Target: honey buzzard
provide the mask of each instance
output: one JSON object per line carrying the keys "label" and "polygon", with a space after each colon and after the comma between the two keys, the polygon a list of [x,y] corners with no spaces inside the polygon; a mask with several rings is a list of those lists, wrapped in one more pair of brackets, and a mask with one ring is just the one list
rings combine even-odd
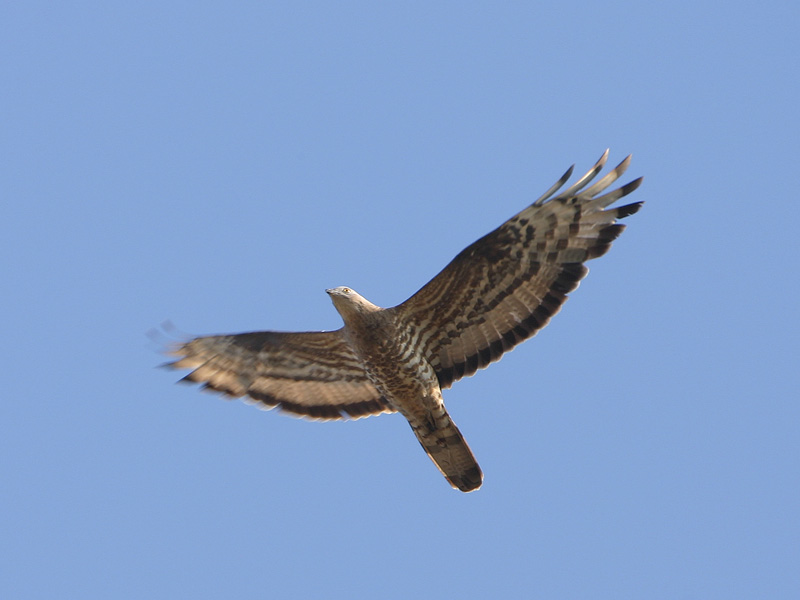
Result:
{"label": "honey buzzard", "polygon": [[557,194],[571,176],[572,168],[530,206],[459,253],[438,275],[402,304],[384,310],[345,286],[327,290],[345,325],[340,330],[325,332],[257,332],[199,337],[175,346],[170,353],[178,358],[167,366],[193,370],[183,378],[231,397],[243,397],[265,408],[277,407],[290,414],[317,420],[352,418],[399,411],[406,419],[426,452],[452,486],[466,493],[481,487],[483,475],[473,455],[443,404],[442,390],[485,367],[544,327],[587,273],[585,261],[604,255],[626,226],[615,222],[638,211],[642,202],[607,209],[612,203],[634,191],[642,183],[640,178],[611,191],[604,191],[626,171],[631,156],[590,186],[607,161],[607,150],[592,169],[573,185]]}

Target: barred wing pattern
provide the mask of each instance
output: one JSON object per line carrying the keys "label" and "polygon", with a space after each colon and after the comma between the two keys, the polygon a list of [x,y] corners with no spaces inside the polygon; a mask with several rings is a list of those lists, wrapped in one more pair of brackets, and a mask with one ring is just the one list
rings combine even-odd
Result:
{"label": "barred wing pattern", "polygon": [[214,390],[234,398],[247,396],[263,408],[279,408],[294,415],[320,420],[363,417],[393,411],[372,384],[350,348],[343,339],[341,330],[329,332],[306,332],[300,333],[260,332],[200,337],[175,347],[170,353],[179,358],[166,366],[195,369],[180,381],[204,383],[203,388]]}
{"label": "barred wing pattern", "polygon": [[607,150],[592,169],[574,185],[554,196],[572,175],[572,167],[538,200],[514,217],[464,250],[439,274],[407,301],[389,310],[413,332],[411,343],[420,346],[423,354],[432,365],[442,389],[499,359],[502,354],[535,334],[549,322],[588,271],[582,262],[603,255],[625,227],[615,221],[639,211],[642,201],[607,210],[610,204],[632,192],[641,184],[641,177],[608,193],[601,194],[624,173],[630,161],[630,156],[592,186],[587,187],[604,167],[608,154]]}
{"label": "barred wing pattern", "polygon": [[545,326],[588,272],[584,262],[603,255],[625,227],[616,221],[640,210],[641,202],[608,208],[641,185],[641,177],[611,191],[606,191],[627,169],[630,157],[592,184],[607,162],[607,150],[593,168],[575,183],[559,193],[572,174],[572,167],[539,200],[458,254],[448,266],[408,300],[392,309],[381,309],[346,286],[327,290],[345,325],[334,332],[260,332],[202,337],[177,345],[171,353],[177,357],[170,367],[193,369],[184,379],[233,397],[245,397],[266,408],[277,407],[294,415],[321,420],[361,417],[399,410],[407,419],[424,449],[453,486],[466,492],[479,488],[482,481],[480,468],[443,404],[440,390],[497,360],[500,356]]}

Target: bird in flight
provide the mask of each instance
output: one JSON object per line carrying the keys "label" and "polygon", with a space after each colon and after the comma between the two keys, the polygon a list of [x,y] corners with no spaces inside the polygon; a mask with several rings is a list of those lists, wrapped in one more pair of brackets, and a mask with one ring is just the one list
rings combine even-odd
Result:
{"label": "bird in flight", "polygon": [[610,191],[606,191],[628,168],[630,156],[592,185],[607,161],[608,149],[590,171],[571,186],[559,192],[572,175],[572,167],[533,204],[460,252],[439,274],[403,303],[391,308],[378,307],[350,288],[340,287],[326,290],[345,325],[338,330],[317,332],[280,332],[268,331],[198,337],[175,345],[169,353],[177,358],[166,366],[193,370],[180,381],[195,382],[229,397],[245,399],[268,409],[276,407],[293,415],[316,420],[353,419],[397,411],[406,418],[424,450],[452,486],[466,493],[482,486],[483,474],[466,442],[445,408],[441,392],[459,379],[470,376],[543,328],[587,273],[585,261],[604,255],[625,227],[616,221],[639,211],[642,201],[610,209],[611,204],[634,191],[641,184],[641,177]]}

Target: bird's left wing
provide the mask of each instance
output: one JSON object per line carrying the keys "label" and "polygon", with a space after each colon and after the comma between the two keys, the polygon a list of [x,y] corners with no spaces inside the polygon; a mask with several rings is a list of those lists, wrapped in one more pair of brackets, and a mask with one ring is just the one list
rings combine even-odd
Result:
{"label": "bird's left wing", "polygon": [[605,208],[635,190],[641,182],[641,178],[608,192],[602,193],[623,174],[629,164],[630,156],[595,184],[587,186],[605,166],[607,150],[594,167],[576,183],[554,196],[570,177],[572,168],[536,202],[496,229],[463,250],[447,267],[407,301],[389,310],[398,321],[407,325],[414,338],[412,342],[420,347],[437,374],[440,386],[444,388],[498,359],[501,355],[545,326],[589,270],[582,263],[605,253],[625,227],[615,221],[634,213],[641,207],[641,202],[614,208]]}
{"label": "bird's left wing", "polygon": [[177,345],[169,353],[179,359],[165,365],[177,369],[185,368],[194,369],[180,381],[203,383],[204,388],[220,392],[230,397],[247,397],[263,408],[277,407],[293,415],[322,420],[362,417],[385,412],[393,412],[376,388],[371,384],[356,358],[338,330],[330,332],[259,332],[201,337]]}

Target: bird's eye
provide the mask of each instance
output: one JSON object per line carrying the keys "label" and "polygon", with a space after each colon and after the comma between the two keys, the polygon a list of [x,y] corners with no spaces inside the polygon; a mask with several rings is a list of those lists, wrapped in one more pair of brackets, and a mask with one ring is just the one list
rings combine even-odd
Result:
{"label": "bird's eye", "polygon": [[346,294],[348,294],[352,291],[349,288],[345,287],[341,290]]}

